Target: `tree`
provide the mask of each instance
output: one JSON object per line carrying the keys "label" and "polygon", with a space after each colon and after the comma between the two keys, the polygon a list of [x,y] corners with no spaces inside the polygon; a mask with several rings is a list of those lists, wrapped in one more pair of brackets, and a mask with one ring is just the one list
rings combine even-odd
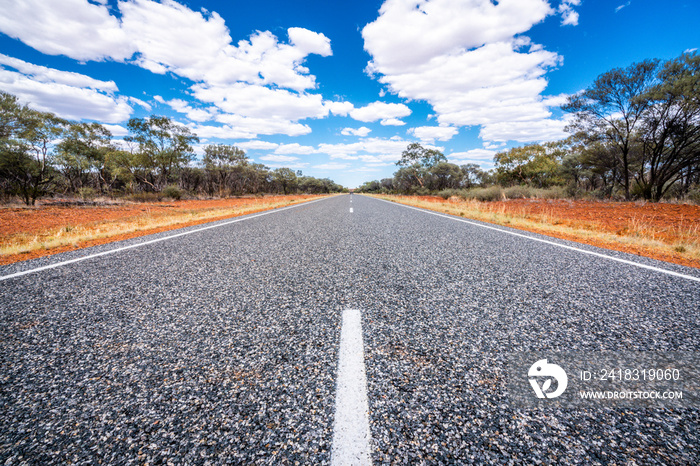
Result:
{"label": "tree", "polygon": [[581,93],[570,96],[562,109],[575,115],[574,121],[568,130],[587,143],[604,141],[615,147],[622,174],[626,199],[630,199],[631,162],[630,158],[635,136],[645,112],[651,103],[648,99],[643,97],[654,84],[659,65],[659,60],[646,60],[624,68],[616,68],[599,76],[590,87]]}
{"label": "tree", "polygon": [[37,198],[47,193],[49,186],[53,179],[54,170],[51,164],[52,148],[53,141],[59,138],[63,131],[67,122],[49,113],[39,112],[19,103],[16,97],[6,93],[1,93],[0,98],[0,177],[4,178],[13,191],[21,196],[27,205],[34,205]]}
{"label": "tree", "polygon": [[640,98],[649,102],[640,130],[639,169],[635,179],[644,198],[649,200],[658,201],[676,182],[700,169],[700,55],[694,52],[684,54],[677,58],[666,62],[658,74],[658,83]]}
{"label": "tree", "polygon": [[453,188],[459,188],[462,178],[462,171],[458,165],[442,161],[429,168],[428,173],[428,186],[431,190],[435,190],[439,191],[444,189]]}
{"label": "tree", "polygon": [[[202,163],[211,176],[217,179],[220,196],[223,192],[236,166],[242,166],[247,164],[248,158],[243,150],[235,146],[229,145],[220,144],[216,145],[209,145],[204,148],[205,154],[202,160]],[[239,185],[243,183],[242,177],[239,175]]]}
{"label": "tree", "polygon": [[494,158],[497,179],[500,183],[509,184],[522,184],[535,185],[539,188],[561,183],[561,179],[558,178],[561,166],[560,161],[562,154],[561,150],[554,144],[545,145],[531,144],[522,147],[518,147],[496,154]]}
{"label": "tree", "polygon": [[285,195],[296,191],[297,185],[297,177],[294,171],[288,168],[276,168],[272,174],[273,180],[283,191]]}
{"label": "tree", "polygon": [[447,162],[446,158],[440,151],[433,149],[427,149],[423,147],[418,143],[411,143],[402,154],[401,159],[395,164],[408,170],[405,171],[411,174],[422,188],[424,185],[423,176],[429,169],[441,162]]}
{"label": "tree", "polygon": [[487,175],[477,164],[472,163],[470,164],[465,164],[460,167],[462,173],[461,186],[463,188],[469,189],[477,185],[483,184]]}
{"label": "tree", "polygon": [[69,181],[73,193],[87,183],[87,176],[94,172],[100,192],[109,177],[107,163],[107,154],[115,150],[111,143],[111,132],[99,123],[71,123],[68,127],[61,142],[56,145],[56,162],[65,176]]}
{"label": "tree", "polygon": [[133,118],[126,125],[131,134],[123,139],[128,142],[138,143],[138,165],[150,171],[157,171],[157,184],[148,183],[154,188],[161,188],[167,184],[171,173],[194,159],[192,144],[198,142],[199,138],[186,127],[173,122],[170,118],[162,116],[152,116],[147,119]]}

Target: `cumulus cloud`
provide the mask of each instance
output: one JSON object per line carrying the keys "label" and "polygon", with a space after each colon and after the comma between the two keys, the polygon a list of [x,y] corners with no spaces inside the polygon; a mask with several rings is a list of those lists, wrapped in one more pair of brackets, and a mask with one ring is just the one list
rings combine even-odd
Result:
{"label": "cumulus cloud", "polygon": [[[357,142],[345,144],[341,143],[332,144],[324,143],[318,145],[316,153],[328,155],[331,159],[352,160],[359,160],[369,163],[394,163],[400,159],[401,154],[412,141],[409,141],[399,137],[393,137],[391,138],[369,138],[363,139]],[[443,148],[425,144],[424,147],[431,149],[443,150]]]}
{"label": "cumulus cloud", "polygon": [[[329,113],[345,115],[354,107],[348,103],[324,103],[321,96],[308,92],[316,87],[315,78],[303,64],[310,54],[332,56],[330,41],[324,34],[296,27],[286,30],[286,42],[268,31],[257,31],[247,39],[234,44],[224,20],[218,13],[205,10],[196,11],[173,0],[124,0],[111,7],[101,0],[98,4],[84,0],[65,0],[56,5],[40,0],[26,0],[3,5],[3,14],[0,18],[0,31],[20,40],[43,53],[56,55],[61,54],[79,60],[109,60],[137,65],[154,73],[171,73],[192,81],[192,95],[207,105],[202,109],[177,99],[167,102],[175,110],[184,114],[193,122],[201,123],[213,120],[227,123],[231,131],[253,137],[259,134],[267,134],[276,128],[283,134],[306,134],[308,126],[299,124],[299,120],[310,118],[325,118]],[[269,120],[261,133],[252,131],[262,119]],[[96,89],[96,83],[84,83],[73,87]],[[218,133],[226,131],[226,127],[212,126],[208,131]],[[234,127],[238,120],[247,124],[242,127]],[[62,76],[76,80],[81,76]],[[220,113],[234,116],[216,116]]]}
{"label": "cumulus cloud", "polygon": [[190,121],[203,122],[210,121],[219,111],[215,108],[194,108],[187,102],[181,99],[173,99],[169,101],[165,101],[162,97],[156,96],[160,102],[168,105],[176,111],[185,114]]}
{"label": "cumulus cloud", "polygon": [[266,155],[259,158],[259,159],[264,161],[281,163],[288,162],[295,162],[299,160],[299,158],[293,156],[281,155],[269,154],[271,155]]}
{"label": "cumulus cloud", "polygon": [[414,136],[422,141],[434,142],[435,140],[444,141],[449,140],[458,133],[458,129],[450,126],[423,126],[409,129],[409,133],[414,135]]}
{"label": "cumulus cloud", "polygon": [[346,116],[354,109],[354,105],[352,103],[344,101],[343,102],[329,101],[324,102],[324,106],[329,110],[331,114],[341,116]]}
{"label": "cumulus cloud", "polygon": [[9,36],[20,40],[31,47],[44,53],[52,55],[64,55],[81,61],[94,60],[116,60],[120,61],[128,59],[137,51],[136,45],[122,28],[118,19],[111,15],[107,7],[90,3],[86,0],[63,0],[59,2],[47,2],[43,0],[25,0],[19,1],[3,2],[3,13],[0,17],[0,30]]}
{"label": "cumulus cloud", "polygon": [[278,146],[275,150],[275,154],[290,154],[305,155],[310,154],[315,152],[314,147],[310,146],[303,146],[297,143],[291,143],[289,144],[282,144]]}
{"label": "cumulus cloud", "polygon": [[328,162],[330,163],[326,163],[312,166],[312,168],[319,170],[344,170],[349,168],[349,164],[344,163],[332,162]]}
{"label": "cumulus cloud", "polygon": [[[503,0],[496,2],[485,0],[462,1],[458,0],[387,0],[381,8],[379,17],[362,30],[366,49],[372,58],[366,69],[392,92],[405,99],[425,101],[433,106],[439,126],[482,126],[482,136],[501,140],[511,135],[506,122],[518,122],[520,130],[516,135],[530,134],[537,139],[551,136],[553,128],[540,123],[553,117],[548,108],[550,101],[543,93],[547,85],[546,72],[561,63],[561,56],[545,50],[522,34],[555,12],[546,0]],[[579,0],[569,0],[563,3],[572,13]],[[544,134],[535,134],[537,128],[546,130]]]}
{"label": "cumulus cloud", "polygon": [[411,112],[410,108],[403,104],[379,102],[373,102],[363,107],[354,109],[348,113],[353,119],[364,122],[373,122],[380,120],[382,125],[401,125],[406,124],[397,118],[409,116]]}
{"label": "cumulus cloud", "polygon": [[558,11],[562,18],[562,25],[570,25],[574,26],[578,25],[578,21],[579,17],[578,13],[574,10],[574,6],[580,6],[580,0],[565,0],[558,6]]}
{"label": "cumulus cloud", "polygon": [[277,148],[279,144],[260,140],[252,140],[250,141],[241,142],[234,144],[238,147],[245,150],[272,150]]}
{"label": "cumulus cloud", "polygon": [[133,111],[126,97],[115,97],[113,93],[118,90],[114,81],[101,81],[81,74],[53,69],[33,64],[0,54],[0,88],[18,97],[20,101],[39,111],[50,112],[64,118],[79,120],[83,119],[100,121],[106,123],[117,123],[128,119]]}
{"label": "cumulus cloud", "polygon": [[368,128],[363,126],[364,127],[356,128],[345,128],[341,130],[341,134],[347,136],[351,136],[366,137],[371,131],[372,130]]}
{"label": "cumulus cloud", "polygon": [[119,125],[111,124],[103,124],[103,126],[111,132],[112,136],[117,137],[122,137],[128,135],[129,133],[128,129],[123,126]]}
{"label": "cumulus cloud", "polygon": [[483,149],[473,149],[465,152],[455,152],[451,153],[446,156],[450,162],[459,164],[470,163],[474,163],[487,164],[492,162],[497,152],[493,150]]}

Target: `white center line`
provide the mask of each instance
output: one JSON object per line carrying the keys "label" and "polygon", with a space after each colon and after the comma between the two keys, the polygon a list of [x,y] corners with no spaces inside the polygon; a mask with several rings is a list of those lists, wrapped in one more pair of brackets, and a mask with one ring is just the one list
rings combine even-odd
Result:
{"label": "white center line", "polygon": [[369,426],[369,413],[362,333],[361,312],[356,309],[348,309],[343,312],[339,353],[332,448],[331,455],[331,464],[335,466],[348,465],[371,465],[370,444],[371,436]]}
{"label": "white center line", "polygon": [[353,213],[353,209],[352,206],[349,210],[350,213]]}

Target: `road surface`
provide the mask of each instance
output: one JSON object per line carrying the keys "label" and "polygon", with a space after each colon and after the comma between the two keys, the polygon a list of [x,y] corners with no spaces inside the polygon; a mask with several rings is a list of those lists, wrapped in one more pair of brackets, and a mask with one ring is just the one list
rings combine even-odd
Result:
{"label": "road surface", "polygon": [[[518,408],[509,403],[504,373],[505,355],[514,351],[629,350],[697,352],[700,347],[700,271],[670,264],[502,228],[490,228],[359,195],[342,195],[296,206],[16,264],[0,268],[0,463],[19,463],[203,463],[256,464],[391,463],[696,464],[700,458],[700,417],[698,408],[665,409],[543,410]],[[617,262],[585,251],[621,259]]]}

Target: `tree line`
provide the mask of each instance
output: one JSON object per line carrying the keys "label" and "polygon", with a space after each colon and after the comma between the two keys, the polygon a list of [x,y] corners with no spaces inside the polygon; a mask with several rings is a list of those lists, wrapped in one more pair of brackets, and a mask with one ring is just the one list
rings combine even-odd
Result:
{"label": "tree line", "polygon": [[692,198],[700,202],[700,56],[692,51],[669,61],[647,60],[600,74],[588,89],[569,97],[562,110],[572,116],[567,129],[571,136],[565,140],[542,144],[530,144],[499,153],[494,156],[494,169],[485,172],[473,164],[459,166],[448,162],[442,153],[414,144],[409,145],[397,163],[401,168],[390,178],[366,183],[359,189],[364,192],[427,193],[450,189],[464,189],[493,185],[544,188],[560,187],[568,196],[589,195],[604,198],[659,200],[663,198]]}
{"label": "tree line", "polygon": [[[297,193],[317,194],[343,191],[343,187],[328,179],[318,179],[287,168],[272,169],[250,161],[243,150],[235,146],[222,144],[206,146],[201,161],[196,160],[194,145],[200,140],[190,129],[162,116],[130,119],[127,125],[129,133],[120,145],[114,141],[109,130],[101,124],[69,121],[48,113],[35,110],[21,104],[16,96],[0,91],[0,194],[5,199],[18,195],[29,206],[42,196],[62,195],[93,196],[101,195],[138,197],[139,194],[162,194],[178,198],[185,192],[210,196],[223,196],[268,193],[292,194]],[[150,200],[155,196],[142,196]]]}

